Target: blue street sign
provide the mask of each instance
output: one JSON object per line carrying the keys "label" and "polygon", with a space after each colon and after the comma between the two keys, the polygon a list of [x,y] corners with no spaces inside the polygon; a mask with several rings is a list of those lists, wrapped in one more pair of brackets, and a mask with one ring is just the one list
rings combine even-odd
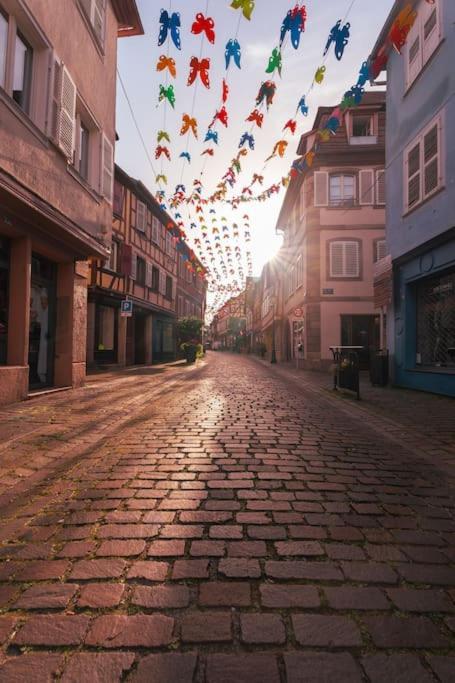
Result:
{"label": "blue street sign", "polygon": [[133,301],[129,300],[122,300],[121,303],[121,317],[132,317],[133,309]]}

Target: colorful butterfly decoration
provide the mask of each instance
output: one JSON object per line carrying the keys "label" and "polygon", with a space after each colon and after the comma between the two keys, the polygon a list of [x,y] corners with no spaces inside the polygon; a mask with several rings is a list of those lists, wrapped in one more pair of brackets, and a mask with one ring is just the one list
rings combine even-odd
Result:
{"label": "colorful butterfly decoration", "polygon": [[326,66],[322,66],[317,69],[317,70],[314,77],[314,81],[318,84],[320,84],[323,82],[326,70]]}
{"label": "colorful butterfly decoration", "polygon": [[212,141],[216,144],[218,144],[218,132],[213,130],[209,129],[206,134],[205,137],[204,142],[208,142]]}
{"label": "colorful butterfly decoration", "polygon": [[159,144],[162,140],[166,140],[169,144],[170,142],[170,138],[169,134],[165,131],[164,130],[160,130],[157,134],[157,141]]}
{"label": "colorful butterfly decoration", "polygon": [[255,0],[233,0],[230,6],[234,9],[241,9],[244,17],[248,20],[251,20],[251,17],[254,10],[255,4]]}
{"label": "colorful butterfly decoration", "polygon": [[279,140],[275,145],[272,154],[272,156],[276,156],[278,153],[278,156],[282,158],[284,156],[288,143],[286,140]]}
{"label": "colorful butterfly decoration", "polygon": [[287,121],[287,122],[283,128],[283,130],[290,130],[293,135],[295,134],[297,123],[295,120],[291,119]]}
{"label": "colorful butterfly decoration", "polygon": [[201,156],[206,155],[213,156],[214,154],[214,149],[212,148],[206,148],[201,154]]}
{"label": "colorful butterfly decoration", "polygon": [[258,106],[262,104],[265,99],[267,110],[273,102],[274,97],[276,90],[276,84],[272,81],[266,81],[261,84],[258,94],[256,98],[256,105]]}
{"label": "colorful butterfly decoration", "polygon": [[192,25],[191,32],[196,35],[202,34],[203,32],[211,44],[215,44],[215,33],[214,29],[215,25],[214,20],[210,17],[205,17],[202,13],[198,13],[194,22]]}
{"label": "colorful butterfly decoration", "polygon": [[323,53],[325,57],[333,42],[335,45],[335,55],[338,61],[342,60],[345,48],[349,42],[350,34],[350,23],[348,22],[341,28],[342,19],[339,19],[331,30]]}
{"label": "colorful butterfly decoration", "polygon": [[156,67],[156,71],[161,72],[167,69],[172,77],[176,78],[177,73],[175,60],[171,57],[168,57],[164,55],[161,55],[157,63]]}
{"label": "colorful butterfly decoration", "polygon": [[169,161],[171,160],[170,152],[168,148],[169,147],[159,145],[156,147],[155,154],[155,159],[158,159],[164,154]]}
{"label": "colorful butterfly decoration", "polygon": [[182,124],[180,132],[180,135],[184,135],[190,131],[191,131],[196,139],[198,138],[197,129],[197,121],[194,117],[190,117],[187,113],[182,116]]}
{"label": "colorful butterfly decoration", "polygon": [[282,47],[285,38],[288,32],[291,34],[291,42],[294,49],[298,49],[300,43],[301,33],[305,31],[305,26],[307,15],[305,4],[300,7],[297,3],[293,10],[289,10],[282,24],[280,34],[280,47]]}
{"label": "colorful butterfly decoration", "polygon": [[210,80],[209,75],[210,63],[210,59],[204,58],[200,60],[196,57],[193,56],[190,61],[190,72],[188,78],[187,85],[189,86],[193,84],[198,76],[205,87],[208,89],[210,88]]}
{"label": "colorful butterfly decoration", "polygon": [[225,103],[226,103],[229,95],[229,87],[225,79],[223,79],[222,84],[222,102]]}
{"label": "colorful butterfly decoration", "polygon": [[304,96],[303,95],[299,102],[296,110],[301,112],[303,116],[307,116],[309,112],[309,108],[306,104],[306,97]]}
{"label": "colorful butterfly decoration", "polygon": [[170,15],[166,10],[162,10],[160,16],[160,28],[158,41],[158,45],[161,46],[166,40],[170,31],[171,38],[176,48],[180,50],[181,48],[180,28],[181,24],[180,19],[180,15],[177,11]]}
{"label": "colorful butterfly decoration", "polygon": [[282,70],[282,56],[281,52],[279,48],[274,48],[270,57],[266,71],[266,73],[273,74],[276,69],[281,77]]}
{"label": "colorful butterfly decoration", "polygon": [[189,164],[190,162],[191,164],[191,156],[189,152],[182,152],[179,156],[179,158],[183,158],[187,160]]}
{"label": "colorful butterfly decoration", "polygon": [[157,184],[161,182],[164,184],[167,184],[167,176],[163,174],[158,174],[155,180]]}
{"label": "colorful butterfly decoration", "polygon": [[389,39],[396,51],[401,55],[401,50],[405,44],[409,33],[417,17],[417,12],[414,10],[412,5],[408,3],[396,18],[389,33]]}
{"label": "colorful butterfly decoration", "polygon": [[237,39],[230,39],[226,45],[225,52],[225,61],[226,69],[229,69],[230,64],[232,58],[237,67],[241,70],[241,48],[239,43]]}
{"label": "colorful butterfly decoration", "polygon": [[174,109],[175,103],[175,94],[173,85],[169,85],[167,88],[161,84],[159,91],[159,103],[166,99]]}
{"label": "colorful butterfly decoration", "polygon": [[216,112],[211,125],[212,125],[212,127],[216,120],[219,120],[226,128],[228,125],[228,114],[226,109],[224,105],[223,105],[220,110]]}
{"label": "colorful butterfly decoration", "polygon": [[254,136],[246,132],[241,136],[241,137],[239,144],[239,148],[243,147],[244,145],[248,143],[250,150],[254,150],[255,144]]}

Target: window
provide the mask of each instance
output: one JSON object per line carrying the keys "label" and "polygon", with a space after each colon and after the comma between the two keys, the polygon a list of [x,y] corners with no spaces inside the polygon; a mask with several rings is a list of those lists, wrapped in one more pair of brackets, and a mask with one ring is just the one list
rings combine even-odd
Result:
{"label": "window", "polygon": [[33,51],[31,47],[18,31],[15,39],[12,94],[13,98],[24,112],[29,113],[30,97],[32,77]]}
{"label": "window", "polygon": [[80,121],[79,126],[79,172],[82,177],[86,180],[88,180],[89,161],[89,131],[82,121]]}
{"label": "window", "polygon": [[296,284],[297,288],[303,286],[303,259],[302,255],[300,255],[297,260],[296,265],[296,269],[297,279]]}
{"label": "window", "polygon": [[138,284],[144,286],[146,281],[146,263],[144,259],[140,257],[137,257],[136,274],[136,280]]}
{"label": "window", "polygon": [[375,115],[371,113],[358,114],[350,114],[348,119],[349,123],[349,143],[352,145],[366,145],[377,144],[376,119]]}
{"label": "window", "polygon": [[115,309],[110,306],[98,306],[97,311],[98,315],[97,336],[97,351],[110,351],[114,350],[115,344]]}
{"label": "window", "polygon": [[385,170],[381,169],[376,171],[376,205],[385,205],[386,183],[386,179]]}
{"label": "window", "polygon": [[376,263],[387,255],[387,251],[386,242],[385,240],[375,240],[374,243],[374,262]]}
{"label": "window", "polygon": [[119,272],[119,264],[120,244],[117,240],[113,239],[111,245],[111,251],[109,260],[107,265],[108,269],[114,272]]}
{"label": "window", "polygon": [[329,200],[330,206],[351,206],[355,204],[356,188],[355,174],[338,174],[336,175],[331,175],[329,181]]}
{"label": "window", "polygon": [[79,0],[91,25],[97,40],[102,45],[104,41],[105,8],[105,0]]}
{"label": "window", "polygon": [[440,0],[436,0],[432,3],[422,0],[416,8],[417,12],[417,18],[409,34],[406,51],[407,69],[407,86],[410,87],[431,57],[439,45],[442,39],[441,23],[440,16]]}
{"label": "window", "polygon": [[360,244],[356,241],[343,241],[337,240],[329,243],[329,272],[330,278],[358,278],[360,275]]}
{"label": "window", "polygon": [[147,224],[147,208],[145,204],[137,199],[136,212],[136,229],[141,232],[145,233]]}
{"label": "window", "polygon": [[443,173],[441,157],[442,117],[441,114],[427,126],[419,137],[405,150],[404,165],[405,185],[407,189],[405,205],[405,211],[410,211],[442,187],[443,183]]}
{"label": "window", "polygon": [[121,217],[123,216],[123,211],[124,193],[125,189],[123,185],[119,181],[115,180],[114,183],[113,209],[113,212],[116,216]]}
{"label": "window", "polygon": [[172,300],[173,288],[173,281],[171,276],[166,276],[165,290],[165,294],[166,298]]}
{"label": "window", "polygon": [[101,177],[101,193],[110,204],[112,202],[114,165],[114,150],[112,144],[105,134],[102,135],[102,141]]}
{"label": "window", "polygon": [[426,367],[455,367],[453,352],[455,345],[455,271],[423,280],[416,285],[416,293],[417,333],[416,346],[416,365]]}
{"label": "window", "polygon": [[152,216],[152,240],[155,244],[159,245],[160,241],[160,234],[161,224],[159,220],[154,216]]}
{"label": "window", "polygon": [[174,251],[174,243],[173,238],[171,234],[167,232],[166,235],[166,253],[171,256],[173,255]]}
{"label": "window", "polygon": [[352,127],[352,133],[353,137],[368,137],[372,135],[372,116],[358,115],[360,116],[353,116]]}
{"label": "window", "polygon": [[76,117],[76,107],[77,93],[75,84],[71,76],[66,68],[57,57],[54,57],[53,72],[52,126],[51,136],[70,162],[73,162],[75,145]]}
{"label": "window", "polygon": [[152,290],[157,291],[159,290],[160,273],[159,269],[153,265],[152,269],[152,273],[151,286]]}
{"label": "window", "polygon": [[8,22],[0,10],[0,87],[5,88],[6,72],[6,61],[7,49],[8,27]]}

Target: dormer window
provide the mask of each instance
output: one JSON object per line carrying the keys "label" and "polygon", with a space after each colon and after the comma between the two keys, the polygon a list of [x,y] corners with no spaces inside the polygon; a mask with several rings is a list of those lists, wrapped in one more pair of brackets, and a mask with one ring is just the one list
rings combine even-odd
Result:
{"label": "dormer window", "polygon": [[376,116],[372,113],[356,113],[349,116],[349,143],[352,145],[370,145],[377,144],[378,140],[377,135]]}

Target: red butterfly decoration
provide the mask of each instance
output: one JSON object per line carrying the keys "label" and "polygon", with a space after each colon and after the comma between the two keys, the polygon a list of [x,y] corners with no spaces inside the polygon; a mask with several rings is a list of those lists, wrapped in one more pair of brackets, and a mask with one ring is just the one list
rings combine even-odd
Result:
{"label": "red butterfly decoration", "polygon": [[224,103],[227,101],[229,93],[229,87],[225,79],[223,79],[222,92],[222,102]]}
{"label": "red butterfly decoration", "polygon": [[210,17],[206,17],[201,13],[196,14],[196,19],[192,26],[191,31],[194,34],[198,35],[204,32],[206,36],[210,43],[215,44],[214,20]]}
{"label": "red butterfly decoration", "polygon": [[219,111],[217,111],[212,122],[212,126],[216,120],[219,120],[226,128],[228,125],[228,114],[226,109],[224,105],[223,105]]}
{"label": "red butterfly decoration", "polygon": [[167,158],[169,160],[171,159],[169,150],[168,148],[164,146],[158,145],[155,151],[155,159],[156,159],[160,158],[163,153]]}
{"label": "red butterfly decoration", "polygon": [[293,134],[295,133],[296,129],[297,122],[295,120],[289,119],[291,120],[288,120],[283,129],[284,130],[289,129],[292,133]]}
{"label": "red butterfly decoration", "polygon": [[210,156],[213,156],[214,154],[214,149],[212,148],[206,148],[201,154],[201,156],[206,154]]}
{"label": "red butterfly decoration", "polygon": [[210,88],[209,70],[210,68],[210,60],[207,58],[200,60],[196,57],[192,56],[190,63],[190,72],[187,83],[188,86],[192,85],[196,79],[198,74],[203,84],[206,88]]}
{"label": "red butterfly decoration", "polygon": [[264,118],[262,113],[261,113],[256,109],[254,109],[251,113],[246,120],[247,121],[256,123],[259,128],[261,128],[262,127],[263,119]]}

